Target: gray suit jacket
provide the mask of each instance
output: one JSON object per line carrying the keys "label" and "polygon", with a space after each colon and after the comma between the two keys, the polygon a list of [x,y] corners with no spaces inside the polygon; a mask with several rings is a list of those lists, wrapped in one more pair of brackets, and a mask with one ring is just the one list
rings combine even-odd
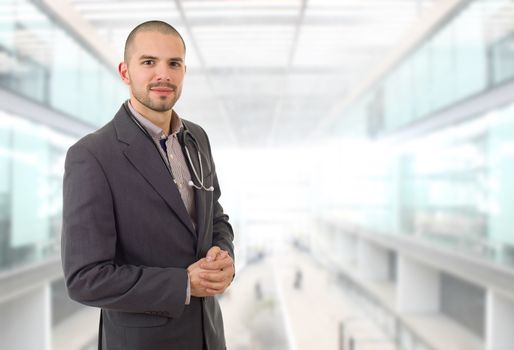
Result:
{"label": "gray suit jacket", "polygon": [[[215,244],[233,255],[233,231],[219,203],[220,191],[207,135],[199,125],[183,120],[197,140],[203,156],[201,160],[206,173],[205,187],[214,186],[214,192],[195,190],[197,226],[195,230],[176,186],[152,142],[129,117],[126,107],[122,106],[112,121],[97,131],[81,139],[69,149],[65,161],[62,245],[62,260],[66,283],[70,297],[79,302],[102,309],[100,346],[105,350],[168,350],[172,349],[201,350],[204,339],[209,350],[225,349],[223,322],[218,302],[214,297],[200,298],[192,297],[190,305],[185,305],[187,278],[186,268],[204,255]],[[193,161],[199,166],[196,152],[192,152]]]}

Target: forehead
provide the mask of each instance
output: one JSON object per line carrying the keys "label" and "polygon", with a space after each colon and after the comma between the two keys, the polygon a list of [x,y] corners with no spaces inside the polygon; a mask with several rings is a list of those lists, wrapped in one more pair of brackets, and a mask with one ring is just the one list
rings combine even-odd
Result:
{"label": "forehead", "polygon": [[151,31],[138,32],[134,39],[131,46],[132,55],[138,57],[141,55],[149,55],[157,57],[179,57],[184,58],[184,47],[180,38],[176,35],[172,34],[167,34]]}

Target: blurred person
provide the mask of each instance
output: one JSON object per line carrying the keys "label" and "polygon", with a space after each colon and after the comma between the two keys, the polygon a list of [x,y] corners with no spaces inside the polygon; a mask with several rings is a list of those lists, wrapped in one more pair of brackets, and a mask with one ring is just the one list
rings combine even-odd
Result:
{"label": "blurred person", "polygon": [[179,117],[173,108],[180,96],[185,72],[185,44],[180,34],[168,23],[150,20],[135,27],[126,39],[124,59],[118,68],[122,80],[129,87],[130,97],[107,125],[80,140],[68,150],[65,162],[62,249],[62,259],[67,289],[71,298],[83,304],[101,308],[98,347],[104,350],[217,350],[226,349],[221,311],[215,296],[224,293],[234,277],[233,230],[219,202],[220,190],[207,134],[200,126]]}
{"label": "blurred person", "polygon": [[256,300],[260,301],[263,297],[263,294],[261,285],[260,281],[256,281],[254,285],[254,291]]}
{"label": "blurred person", "polygon": [[293,285],[294,288],[300,290],[302,287],[303,276],[302,272],[300,268],[297,268],[295,274]]}

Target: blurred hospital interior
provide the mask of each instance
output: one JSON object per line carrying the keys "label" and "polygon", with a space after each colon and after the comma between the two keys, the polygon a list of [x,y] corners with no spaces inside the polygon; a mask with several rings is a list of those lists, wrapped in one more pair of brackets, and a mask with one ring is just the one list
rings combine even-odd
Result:
{"label": "blurred hospital interior", "polygon": [[66,151],[77,140],[107,123],[130,94],[117,73],[127,33],[139,23],[156,18],[170,23],[182,34],[187,46],[187,69],[182,96],[175,108],[180,116],[202,125],[209,134],[222,193],[220,200],[235,231],[236,277],[228,291],[220,297],[228,350],[514,350],[514,57],[514,0],[0,0],[0,348],[7,350],[92,350],[97,348],[99,310],[75,303],[67,297],[61,265],[62,184]]}

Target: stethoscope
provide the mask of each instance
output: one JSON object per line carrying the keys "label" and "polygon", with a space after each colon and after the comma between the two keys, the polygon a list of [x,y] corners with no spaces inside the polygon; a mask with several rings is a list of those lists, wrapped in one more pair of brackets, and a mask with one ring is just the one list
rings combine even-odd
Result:
{"label": "stethoscope", "polygon": [[[192,180],[189,180],[188,185],[196,189],[200,190],[204,190],[210,192],[215,191],[213,186],[206,188],[204,184],[204,176],[200,150],[196,139],[193,134],[189,131],[183,122],[183,129],[178,135],[179,143],[181,144],[183,151],[185,151],[190,167],[196,180],[198,184],[197,186]],[[197,151],[197,157],[199,164],[200,174],[198,174],[194,166],[188,147],[187,148],[188,138],[189,141]]]}
{"label": "stethoscope", "polygon": [[[198,184],[196,184],[190,179],[188,183],[189,186],[199,190],[204,190],[208,192],[214,191],[214,186],[206,187],[204,183],[204,175],[202,163],[201,152],[196,139],[192,133],[188,129],[184,122],[183,124],[183,130],[177,134],[178,140],[186,156],[189,168]],[[149,138],[156,149],[161,159],[165,165],[173,180],[176,184],[176,180],[174,176],[169,162],[165,159],[155,143],[152,137],[139,121],[134,117],[126,104],[123,104],[127,113],[131,119],[148,138]],[[189,142],[196,150],[199,164],[199,174],[197,171],[192,160],[188,147],[187,146]]]}

